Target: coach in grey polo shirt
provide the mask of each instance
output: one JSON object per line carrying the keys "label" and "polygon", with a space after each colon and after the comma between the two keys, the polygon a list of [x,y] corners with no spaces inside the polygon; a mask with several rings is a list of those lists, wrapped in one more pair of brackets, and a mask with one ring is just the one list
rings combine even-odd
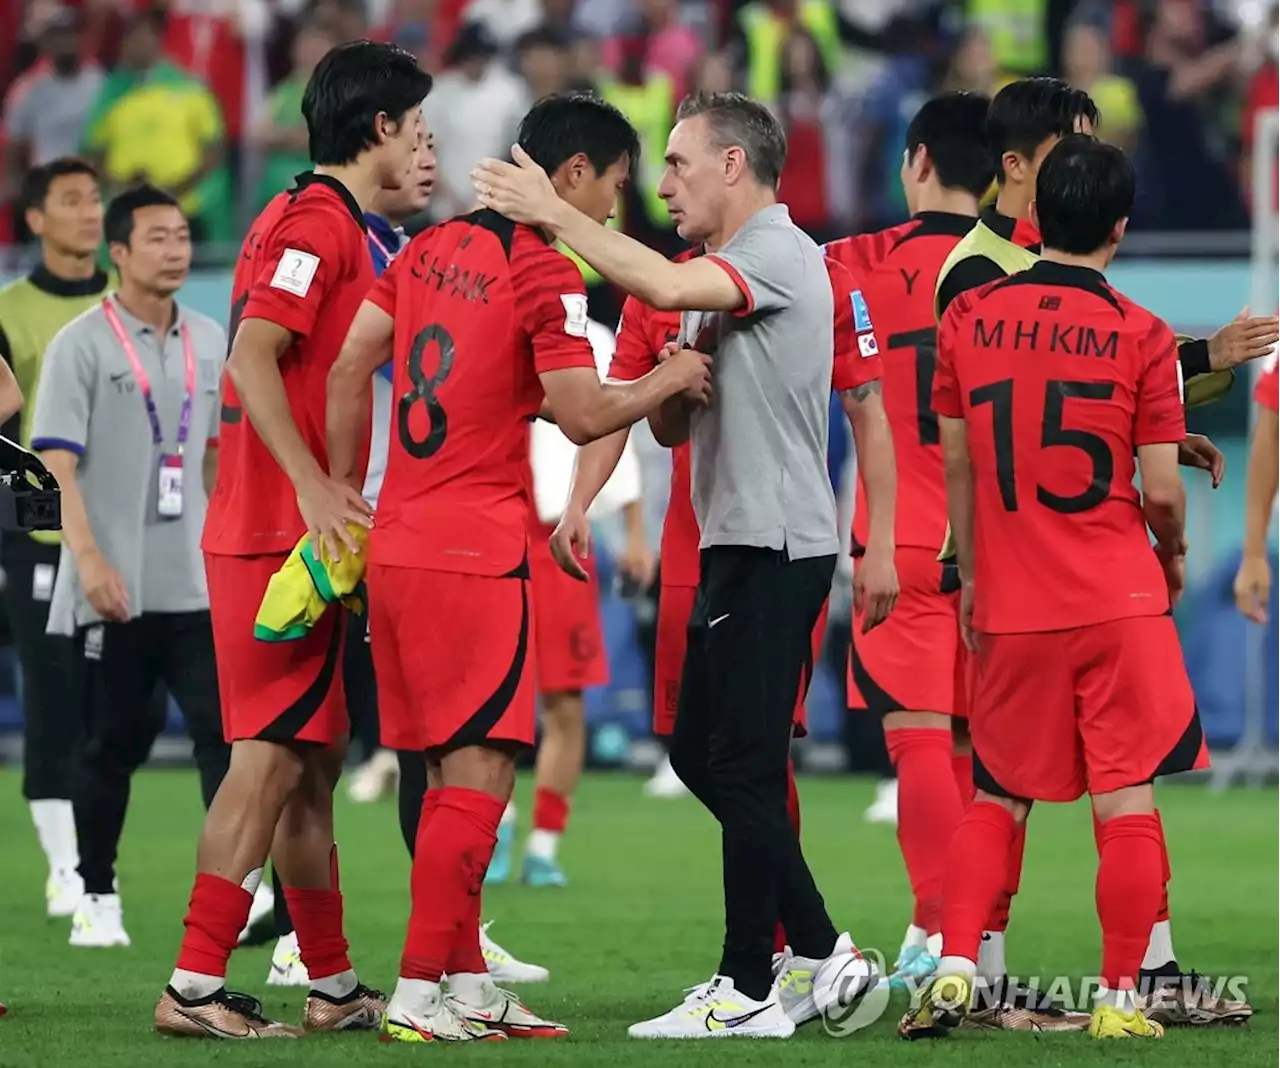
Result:
{"label": "coach in grey polo shirt", "polygon": [[145,760],[164,720],[164,704],[153,699],[161,683],[177,699],[192,736],[206,805],[225,773],[229,751],[223,741],[207,592],[199,543],[207,505],[206,469],[212,471],[219,416],[219,381],[226,348],[225,333],[213,320],[180,306],[173,297],[189,271],[191,248],[188,225],[173,197],[145,185],[120,195],[106,210],[105,233],[121,280],[118,291],[71,322],[56,335],[43,360],[31,441],[62,486],[64,545],[50,612],[49,631],[74,636],[78,650],[88,718],[83,765],[74,801],[85,896],[73,920],[71,944],[83,946],[128,945],[113,870],[133,771]]}
{"label": "coach in grey polo shirt", "polygon": [[838,935],[812,879],[787,816],[787,766],[794,708],[811,672],[810,636],[828,594],[839,549],[835,503],[826,464],[833,351],[833,286],[821,251],[775,200],[786,149],[784,132],[766,108],[737,94],[708,94],[684,101],[667,144],[667,171],[659,187],[683,239],[703,245],[707,254],[678,264],[588,219],[555,196],[545,176],[519,151],[514,165],[483,161],[474,180],[481,202],[523,222],[543,226],[608,278],[653,307],[684,310],[679,341],[712,357],[711,405],[697,411],[678,396],[649,418],[660,443],[692,442],[692,495],[702,534],[702,572],[692,617],[671,757],[674,769],[722,826],[726,931],[722,957],[713,980],[668,1013],[630,1028],[633,1037],[786,1036],[819,1013],[806,983],[774,981],[770,964],[775,923],[781,918],[792,952],[779,977],[802,971],[816,996],[827,995],[856,958],[849,935]]}

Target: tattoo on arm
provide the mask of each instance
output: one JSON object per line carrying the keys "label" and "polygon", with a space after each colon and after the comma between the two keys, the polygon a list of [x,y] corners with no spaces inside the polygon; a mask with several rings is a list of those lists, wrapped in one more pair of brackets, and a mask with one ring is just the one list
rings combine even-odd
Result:
{"label": "tattoo on arm", "polygon": [[880,380],[874,380],[844,392],[851,397],[854,401],[859,403],[864,401],[870,396],[874,394],[880,394],[882,389]]}

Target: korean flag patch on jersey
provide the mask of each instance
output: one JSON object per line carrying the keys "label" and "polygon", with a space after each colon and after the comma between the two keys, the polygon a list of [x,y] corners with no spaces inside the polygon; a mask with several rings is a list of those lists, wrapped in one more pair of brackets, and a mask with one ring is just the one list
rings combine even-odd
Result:
{"label": "korean flag patch on jersey", "polygon": [[859,350],[862,357],[867,358],[878,356],[879,352],[878,343],[874,333],[868,306],[863,295],[860,290],[853,290],[850,296],[854,320],[854,330],[857,335]]}

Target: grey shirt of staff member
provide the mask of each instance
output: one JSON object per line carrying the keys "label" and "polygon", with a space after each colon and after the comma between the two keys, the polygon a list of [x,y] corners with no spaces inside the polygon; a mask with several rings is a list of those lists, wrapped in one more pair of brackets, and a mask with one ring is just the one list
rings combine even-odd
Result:
{"label": "grey shirt of staff member", "polygon": [[[148,376],[164,442],[156,445],[142,394],[129,362],[101,304],[80,315],[55,336],[43,361],[31,442],[36,451],[63,450],[79,457],[75,475],[96,548],[123,580],[131,619],[146,613],[208,610],[206,579],[199,544],[208,504],[204,473],[207,444],[216,443],[219,421],[219,383],[226,352],[226,333],[212,319],[179,305],[171,326],[164,332],[134,316],[114,296],[109,298]],[[183,509],[180,519],[161,519],[158,502],[160,456],[177,452],[178,429],[187,382],[181,329],[186,325],[197,370],[190,429],[182,454]],[[71,546],[64,540],[49,619],[49,633],[70,635],[103,619],[89,602]]]}
{"label": "grey shirt of staff member", "polygon": [[691,416],[692,499],[701,532],[701,546],[734,545],[786,550],[790,560],[839,554],[835,498],[827,469],[830,388],[833,363],[833,292],[821,249],[791,221],[787,208],[775,203],[754,213],[723,247],[703,258],[725,269],[744,296],[747,305],[735,313],[685,311],[678,343],[713,356],[713,401],[709,407],[696,410]]}

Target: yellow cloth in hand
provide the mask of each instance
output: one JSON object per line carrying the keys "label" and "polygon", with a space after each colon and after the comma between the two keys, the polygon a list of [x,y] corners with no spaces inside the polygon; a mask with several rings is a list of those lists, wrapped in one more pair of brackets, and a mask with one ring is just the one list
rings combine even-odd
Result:
{"label": "yellow cloth in hand", "polygon": [[255,619],[254,636],[257,640],[271,642],[295,641],[305,637],[332,603],[339,601],[350,610],[362,615],[365,610],[363,580],[365,571],[368,530],[357,524],[348,524],[348,529],[358,541],[358,550],[353,552],[342,545],[337,560],[322,559],[312,542],[309,534],[303,536],[283,565],[271,578]]}

